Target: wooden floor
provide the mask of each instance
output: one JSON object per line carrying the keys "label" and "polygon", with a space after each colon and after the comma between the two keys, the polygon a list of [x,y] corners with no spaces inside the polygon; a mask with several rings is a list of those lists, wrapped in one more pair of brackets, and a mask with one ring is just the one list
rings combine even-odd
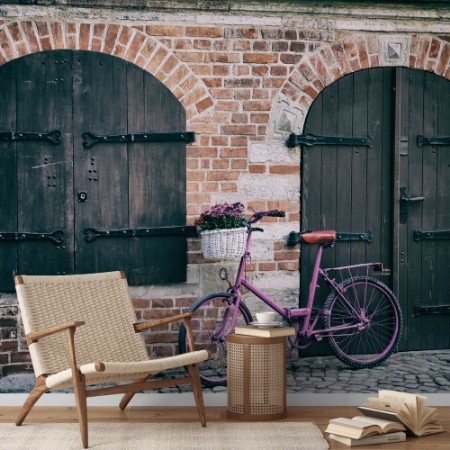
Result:
{"label": "wooden floor", "polygon": [[[110,423],[127,421],[136,422],[198,422],[197,413],[195,407],[128,407],[125,411],[121,411],[117,408],[107,407],[88,407],[89,422],[99,422]],[[450,450],[450,407],[439,407],[438,410],[445,433],[419,438],[409,437],[406,442],[400,443],[358,447],[362,449],[374,448],[380,450],[392,449],[423,450],[437,449]],[[351,417],[358,414],[358,410],[354,407],[336,407],[288,407],[288,417],[281,421],[298,422],[314,422],[323,432],[330,418],[341,416],[346,417]],[[35,406],[27,418],[25,422],[34,423],[77,422],[75,407],[43,407]],[[226,418],[226,407],[207,407],[207,422],[224,422],[233,421]],[[21,408],[15,407],[0,407],[0,423],[12,423]],[[343,449],[348,447],[330,440],[330,449]]]}

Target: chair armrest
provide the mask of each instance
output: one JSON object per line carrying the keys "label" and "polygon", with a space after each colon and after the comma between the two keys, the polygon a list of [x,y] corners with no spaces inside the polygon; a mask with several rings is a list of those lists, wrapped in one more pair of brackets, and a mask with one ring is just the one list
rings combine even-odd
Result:
{"label": "chair armrest", "polygon": [[84,325],[86,323],[83,321],[73,321],[53,327],[29,333],[26,336],[26,340],[28,345],[37,342],[41,338],[55,334],[72,328],[75,329],[80,326]]}
{"label": "chair armrest", "polygon": [[138,323],[133,324],[134,329],[136,333],[147,330],[148,329],[160,325],[182,320],[190,319],[195,313],[183,313],[178,315],[177,315],[148,322]]}

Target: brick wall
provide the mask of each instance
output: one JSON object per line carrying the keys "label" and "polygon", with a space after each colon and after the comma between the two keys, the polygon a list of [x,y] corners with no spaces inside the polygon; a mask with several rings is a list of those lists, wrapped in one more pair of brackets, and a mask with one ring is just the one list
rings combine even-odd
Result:
{"label": "brick wall", "polygon": [[[284,142],[290,132],[301,132],[310,105],[326,86],[350,72],[373,67],[399,65],[431,71],[450,79],[450,16],[445,8],[421,10],[405,6],[397,10],[369,6],[365,8],[308,6],[298,2],[257,2],[247,6],[245,2],[225,2],[228,8],[202,10],[195,2],[185,2],[190,8],[165,2],[167,9],[123,10],[99,8],[92,1],[92,8],[0,6],[0,65],[30,53],[61,48],[89,50],[111,54],[131,62],[154,75],[172,91],[186,109],[188,130],[195,131],[198,140],[187,148],[187,223],[192,223],[197,215],[212,204],[224,201],[243,201],[249,211],[276,208],[287,211],[286,218],[265,220],[265,234],[257,237],[249,277],[258,277],[258,285],[291,307],[298,301],[298,249],[287,249],[285,242],[290,231],[299,229],[300,193],[300,149],[287,149]],[[138,319],[148,319],[182,311],[199,295],[225,288],[216,275],[218,264],[204,262],[197,238],[189,241],[189,280],[183,285],[132,288]],[[3,296],[0,300],[0,375],[30,370],[27,353],[20,339],[16,305],[13,298]],[[170,325],[145,335],[152,355],[170,355],[176,351],[177,325]]]}

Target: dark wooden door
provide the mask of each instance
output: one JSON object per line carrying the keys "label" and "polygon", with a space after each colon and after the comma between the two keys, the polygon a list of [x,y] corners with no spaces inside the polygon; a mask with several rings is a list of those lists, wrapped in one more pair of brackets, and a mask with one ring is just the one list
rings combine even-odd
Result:
{"label": "dark wooden door", "polygon": [[[395,280],[395,286],[403,303],[406,326],[404,345],[410,349],[441,349],[450,347],[450,154],[450,82],[427,72],[403,69],[398,71],[396,87],[397,95],[397,157],[396,162],[398,177],[396,189],[406,200],[399,199],[400,207],[398,225],[398,259],[394,262],[398,276]],[[438,140],[436,145],[418,143],[417,136],[434,137]]]}
{"label": "dark wooden door", "polygon": [[[304,132],[325,136],[354,137],[373,137],[373,147],[330,145],[304,147],[302,151],[302,190],[301,207],[302,229],[335,229],[339,232],[361,234],[371,231],[373,238],[370,243],[364,240],[338,241],[334,249],[326,250],[323,262],[325,266],[338,266],[378,260],[389,270],[378,276],[398,294],[405,318],[405,333],[400,349],[445,348],[449,346],[448,315],[440,318],[439,337],[434,338],[422,328],[430,325],[436,316],[417,315],[416,306],[424,304],[424,294],[430,305],[449,304],[449,281],[441,275],[449,270],[449,241],[414,241],[414,231],[427,227],[449,229],[448,219],[449,214],[448,151],[444,145],[437,150],[430,146],[419,149],[415,142],[417,134],[450,135],[445,118],[449,116],[448,108],[449,82],[429,73],[400,68],[378,68],[351,74],[326,88],[314,103],[308,116]],[[304,245],[301,250],[301,305],[306,303],[315,249]],[[426,197],[425,201],[408,202],[408,220],[403,224],[400,220],[400,208],[406,203],[400,201],[400,186],[406,186],[409,197]],[[326,295],[326,288],[319,289],[319,303]],[[312,351],[319,354],[323,349],[317,348]]]}
{"label": "dark wooden door", "polygon": [[170,91],[157,79],[133,65],[114,57],[93,52],[63,50],[37,53],[11,62],[0,68],[0,131],[61,131],[61,143],[53,144],[47,140],[0,140],[0,232],[47,233],[60,229],[65,243],[58,245],[50,240],[0,240],[0,291],[12,290],[14,273],[38,274],[77,273],[125,269],[130,285],[185,281],[187,259],[186,236],[113,238],[102,237],[91,241],[85,240],[85,229],[90,228],[103,231],[178,226],[185,225],[185,142],[147,143],[123,142],[103,143],[87,148],[83,146],[83,134],[89,132],[99,135],[117,135],[141,132],[177,132],[185,130],[185,110]]}

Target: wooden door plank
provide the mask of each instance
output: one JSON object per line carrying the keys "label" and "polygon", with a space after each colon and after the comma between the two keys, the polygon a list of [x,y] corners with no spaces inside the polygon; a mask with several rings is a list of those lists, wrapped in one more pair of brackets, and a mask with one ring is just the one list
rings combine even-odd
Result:
{"label": "wooden door plank", "polygon": [[[352,195],[352,156],[353,150],[351,146],[340,146],[336,148],[337,154],[336,169],[337,175],[336,192],[335,196],[337,205],[334,228],[341,232],[352,232],[352,207],[351,203]],[[345,77],[340,80],[338,85],[339,93],[339,97],[337,115],[337,121],[338,127],[336,131],[336,135],[345,136],[353,136],[353,125],[354,121],[353,106],[355,101],[354,92],[354,87],[355,79],[353,74]],[[344,261],[346,265],[351,262],[351,242],[337,242],[335,251],[336,257],[335,265],[340,265]]]}
{"label": "wooden door plank", "polygon": [[[370,80],[368,94],[368,125],[367,134],[373,137],[374,147],[367,151],[367,168],[366,229],[370,229],[374,236],[373,243],[365,245],[367,261],[379,261],[385,264],[385,268],[392,268],[392,180],[393,147],[392,143],[393,129],[393,70],[388,68],[370,70],[369,74]],[[381,280],[392,287],[391,277],[383,276]]]}
{"label": "wooden door plank", "polygon": [[[425,146],[418,150],[422,155],[422,166],[419,173],[415,171],[416,177],[421,172],[422,184],[422,191],[418,194],[425,197],[424,201],[412,206],[411,210],[412,218],[416,215],[418,216],[416,223],[424,230],[437,230],[437,216],[436,203],[438,193],[436,189],[437,159],[437,150],[430,146]],[[436,241],[425,240],[413,246],[421,248],[421,272],[411,274],[421,279],[420,304],[424,306],[436,305],[436,300],[435,296],[437,287],[436,280],[436,265],[437,261],[436,254],[438,245]],[[440,135],[437,125],[437,106],[439,102],[438,93],[438,77],[423,73],[422,90],[414,94],[419,95],[423,92],[423,135],[430,136]],[[426,314],[422,319],[421,348],[439,348],[439,342],[438,334],[445,319],[443,315],[435,317]],[[410,171],[411,176],[415,175]]]}
{"label": "wooden door plank", "polygon": [[[72,147],[70,135],[65,134],[61,144],[56,145],[43,141],[18,141],[17,148],[18,210],[18,231],[29,232],[51,232],[58,228],[64,230],[65,246],[58,246],[48,241],[21,241],[18,246],[18,272],[25,274],[71,273],[73,269],[73,248],[70,230],[73,218],[72,197]],[[71,64],[65,51],[53,51],[30,55],[17,62],[17,129],[24,131],[35,131],[66,130],[70,129],[72,111],[71,106]]]}
{"label": "wooden door plank", "polygon": [[[17,208],[16,145],[14,142],[1,141],[0,146],[0,231],[8,232],[13,232],[17,231]],[[12,63],[3,66],[0,72],[0,86],[2,86],[2,94],[0,97],[0,131],[10,131],[16,129],[16,65]],[[0,242],[0,292],[14,291],[14,283],[13,279],[16,271],[17,261],[17,242]]]}
{"label": "wooden door plank", "polygon": [[[368,212],[365,212],[371,207],[367,202],[368,181],[367,178],[368,170],[376,172],[377,166],[368,168],[367,163],[368,153],[374,150],[367,147],[361,147],[355,146],[352,150],[352,168],[351,181],[352,185],[351,206],[351,228],[353,232],[365,231],[367,227],[366,219]],[[369,105],[368,100],[368,91],[370,80],[369,75],[369,71],[362,71],[357,74],[357,82],[354,83],[354,94],[355,100],[353,110],[354,119],[353,124],[353,134],[356,136],[366,136],[368,132],[368,113],[369,107],[373,108],[377,105]],[[363,241],[351,242],[351,263],[356,264],[366,262],[366,248],[367,244]]]}
{"label": "wooden door plank", "polygon": [[[321,145],[312,147],[302,146],[301,171],[301,230],[315,230],[322,229],[323,225],[320,221],[320,212],[322,208],[322,198],[320,188],[320,180],[322,177],[322,156],[324,152]],[[300,245],[300,306],[306,306],[309,289],[309,283],[312,273],[315,250],[315,246]],[[320,95],[313,104],[308,114],[305,124],[304,133],[312,133],[316,135],[324,135],[323,120],[323,95]],[[328,88],[333,90],[333,85]]]}
{"label": "wooden door plank", "polygon": [[[132,227],[146,227],[155,228],[182,225],[186,225],[186,144],[181,142],[139,144],[129,147],[130,192],[130,223]],[[185,131],[185,111],[173,94],[156,78],[135,68],[130,67],[128,72],[129,112],[133,126],[132,132],[136,131],[151,130],[157,132]],[[130,242],[133,265],[133,269],[130,273],[132,284],[182,282],[186,281],[187,249],[187,240],[185,236],[160,236],[153,238],[144,238]],[[135,117],[138,111],[141,117]]]}
{"label": "wooden door plank", "polygon": [[[450,230],[450,145],[436,148],[435,150],[437,158],[435,182],[436,190],[436,230]],[[436,261],[434,267],[436,278],[435,284],[436,288],[434,302],[435,305],[450,305],[450,240],[437,241],[436,250]],[[438,84],[437,95],[438,100],[437,105],[436,129],[439,136],[450,136],[450,81],[441,78],[437,78]],[[436,331],[436,337],[439,348],[450,348],[450,315],[447,314],[440,317],[439,327]]]}
{"label": "wooden door plank", "polygon": [[85,192],[88,198],[83,203],[75,200],[76,212],[75,234],[77,255],[76,260],[77,273],[128,269],[129,241],[124,238],[100,238],[88,244],[84,238],[84,229],[91,228],[103,230],[129,228],[128,217],[128,167],[126,143],[100,144],[88,149],[82,147],[82,134],[89,131],[99,135],[127,133],[127,102],[126,63],[112,56],[80,51],[74,53],[74,81],[73,85],[74,105],[74,158],[76,182],[74,195],[76,199],[78,193]]}

